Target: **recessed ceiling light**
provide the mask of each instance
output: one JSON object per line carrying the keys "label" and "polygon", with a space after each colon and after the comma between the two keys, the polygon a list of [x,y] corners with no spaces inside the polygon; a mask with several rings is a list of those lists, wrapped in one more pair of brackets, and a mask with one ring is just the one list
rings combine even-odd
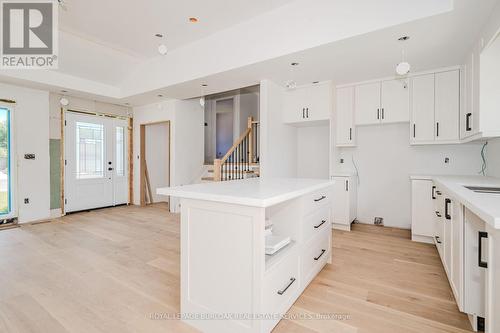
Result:
{"label": "recessed ceiling light", "polygon": [[410,37],[405,35],[406,36],[402,36],[397,39],[400,41],[406,41],[410,39]]}
{"label": "recessed ceiling light", "polygon": [[158,47],[158,51],[160,55],[165,56],[168,52],[168,47],[164,44],[160,44]]}
{"label": "recessed ceiling light", "polygon": [[189,17],[189,22],[192,23],[197,23],[198,22],[198,18],[194,17]]}
{"label": "recessed ceiling light", "polygon": [[207,84],[202,84],[202,87],[207,87],[209,85]]}
{"label": "recessed ceiling light", "polygon": [[163,38],[163,34],[159,33],[158,33],[154,35],[156,36],[154,37]]}
{"label": "recessed ceiling light", "polygon": [[69,91],[65,90],[61,90],[61,93],[67,93]]}
{"label": "recessed ceiling light", "polygon": [[162,94],[158,94],[157,97],[161,97],[160,98],[164,96]]}
{"label": "recessed ceiling light", "polygon": [[311,83],[315,84],[319,83],[319,81],[314,81]]}
{"label": "recessed ceiling light", "polygon": [[297,66],[300,64],[297,62],[293,62],[292,61],[291,66]]}

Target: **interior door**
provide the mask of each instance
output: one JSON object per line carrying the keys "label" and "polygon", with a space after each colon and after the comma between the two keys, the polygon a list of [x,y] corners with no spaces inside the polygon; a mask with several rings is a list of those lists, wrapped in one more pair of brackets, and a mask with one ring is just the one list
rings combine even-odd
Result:
{"label": "interior door", "polygon": [[82,114],[71,112],[66,112],[65,117],[65,211],[70,212],[111,206],[128,202],[128,183],[127,156],[126,152],[128,128],[125,120],[120,120],[106,117]]}

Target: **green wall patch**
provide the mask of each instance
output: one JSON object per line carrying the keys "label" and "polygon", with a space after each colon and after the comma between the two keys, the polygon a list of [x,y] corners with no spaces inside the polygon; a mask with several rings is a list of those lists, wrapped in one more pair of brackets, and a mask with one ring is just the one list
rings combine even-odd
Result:
{"label": "green wall patch", "polygon": [[61,165],[60,161],[61,157],[61,139],[50,139],[49,147],[50,159],[50,209],[56,209],[61,208],[60,202],[61,190],[60,177]]}

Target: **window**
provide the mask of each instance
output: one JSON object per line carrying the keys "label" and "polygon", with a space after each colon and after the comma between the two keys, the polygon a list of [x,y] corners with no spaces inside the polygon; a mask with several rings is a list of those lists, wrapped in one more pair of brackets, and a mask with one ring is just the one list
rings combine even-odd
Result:
{"label": "window", "polygon": [[0,107],[0,215],[5,215],[11,213],[11,174],[10,161],[11,149],[10,145],[11,141],[10,138],[11,134],[10,127],[10,110],[6,108]]}
{"label": "window", "polygon": [[124,176],[125,172],[125,131],[124,127],[116,127],[116,175],[119,176]]}
{"label": "window", "polygon": [[83,179],[100,178],[104,177],[104,126],[99,124],[86,123],[82,122],[76,122],[76,179]]}

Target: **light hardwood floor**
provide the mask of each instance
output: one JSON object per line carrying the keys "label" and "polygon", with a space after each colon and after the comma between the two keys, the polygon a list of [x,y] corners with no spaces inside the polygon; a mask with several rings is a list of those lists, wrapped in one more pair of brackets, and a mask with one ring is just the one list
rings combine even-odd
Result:
{"label": "light hardwood floor", "polygon": [[[195,332],[192,328],[176,320],[150,320],[151,314],[175,313],[179,312],[179,216],[168,213],[164,205],[154,205],[146,208],[132,207],[119,207],[69,215],[51,222],[0,231],[0,332],[86,332]],[[280,322],[273,332],[368,332],[372,333],[409,332],[469,332],[470,327],[466,317],[458,311],[434,246],[410,242],[408,231],[355,224],[352,233],[333,231],[333,263],[326,266],[288,312],[292,315],[301,315]],[[324,313],[347,314],[346,320],[303,320],[304,314],[319,314]]]}

